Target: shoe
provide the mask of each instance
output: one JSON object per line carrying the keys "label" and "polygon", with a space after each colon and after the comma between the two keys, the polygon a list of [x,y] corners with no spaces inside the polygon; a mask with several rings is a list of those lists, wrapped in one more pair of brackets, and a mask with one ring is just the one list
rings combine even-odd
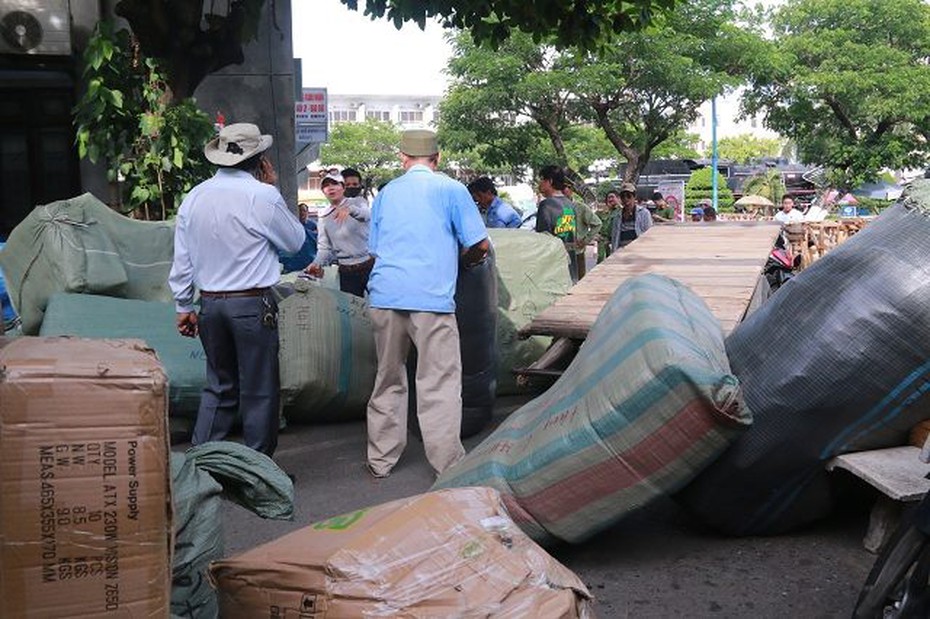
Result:
{"label": "shoe", "polygon": [[387,478],[390,474],[390,471],[383,472],[379,472],[374,469],[370,463],[366,463],[366,467],[369,472],[374,478],[379,479]]}

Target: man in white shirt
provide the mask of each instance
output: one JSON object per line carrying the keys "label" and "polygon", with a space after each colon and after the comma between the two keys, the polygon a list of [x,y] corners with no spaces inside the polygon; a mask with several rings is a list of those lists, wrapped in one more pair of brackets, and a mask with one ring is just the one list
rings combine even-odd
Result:
{"label": "man in white shirt", "polygon": [[782,210],[777,213],[774,217],[775,220],[783,224],[799,223],[804,221],[804,215],[798,210],[794,208],[794,199],[786,194],[782,199]]}
{"label": "man in white shirt", "polygon": [[[220,167],[214,176],[193,188],[179,208],[176,222],[174,262],[168,279],[176,304],[178,333],[186,337],[200,336],[207,359],[207,374],[191,444],[225,439],[232,427],[238,411],[241,415],[245,445],[271,456],[277,446],[279,395],[277,306],[270,290],[279,280],[278,250],[289,253],[299,251],[305,240],[304,227],[288,208],[274,184],[277,178],[270,161],[261,154],[272,145],[272,136],[262,134],[254,124],[240,123],[226,126],[204,149],[205,158]],[[195,289],[200,291],[201,309],[197,314],[193,304]]]}

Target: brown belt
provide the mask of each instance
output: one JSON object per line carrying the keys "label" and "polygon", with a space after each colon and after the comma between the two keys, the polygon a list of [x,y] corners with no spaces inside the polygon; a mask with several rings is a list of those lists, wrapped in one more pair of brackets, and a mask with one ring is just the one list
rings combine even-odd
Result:
{"label": "brown belt", "polygon": [[340,273],[349,273],[366,271],[370,271],[373,267],[375,260],[374,256],[360,263],[347,265],[341,264],[337,268]]}
{"label": "brown belt", "polygon": [[262,296],[270,289],[266,287],[254,288],[237,291],[227,291],[223,292],[215,291],[201,291],[201,296],[208,298],[224,298],[247,297],[253,297]]}

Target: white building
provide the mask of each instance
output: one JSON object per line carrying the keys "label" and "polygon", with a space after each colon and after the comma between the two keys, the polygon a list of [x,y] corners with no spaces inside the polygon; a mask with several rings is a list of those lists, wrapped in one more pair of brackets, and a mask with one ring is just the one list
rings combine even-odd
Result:
{"label": "white building", "polygon": [[[736,92],[729,95],[717,98],[717,140],[745,134],[749,134],[755,137],[767,139],[780,139],[781,135],[763,126],[763,114],[758,114],[748,119],[740,119],[739,101],[740,93]],[[699,117],[686,131],[698,136],[698,141],[694,148],[699,152],[709,156],[712,144],[712,101],[707,101],[699,108]]]}
{"label": "white building", "polygon": [[369,94],[353,95],[329,94],[329,118],[330,128],[334,123],[347,122],[361,122],[367,119],[374,119],[393,123],[404,129],[425,128],[436,128],[439,117],[438,105],[442,99],[442,95],[377,95]]}

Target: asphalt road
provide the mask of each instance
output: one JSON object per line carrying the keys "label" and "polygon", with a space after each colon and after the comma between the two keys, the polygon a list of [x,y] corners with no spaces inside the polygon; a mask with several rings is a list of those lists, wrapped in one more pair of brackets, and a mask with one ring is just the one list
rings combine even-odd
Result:
{"label": "asphalt road", "polygon": [[[803,532],[770,538],[726,538],[698,526],[670,500],[654,504],[584,544],[551,546],[549,552],[578,574],[594,594],[599,618],[627,617],[646,618],[696,617],[809,618],[849,617],[859,589],[875,559],[861,544],[868,520],[868,496],[844,505],[834,516]],[[265,521],[228,502],[224,515],[227,555],[232,555],[324,518],[428,490],[434,479],[419,442],[412,437],[403,458],[390,477],[376,481],[364,467],[365,427],[362,421],[336,425],[291,427],[283,433],[275,459],[284,469],[296,475],[296,516],[292,522]],[[503,402],[494,420],[502,419],[518,402]],[[467,441],[466,448],[476,445],[480,438]]]}

